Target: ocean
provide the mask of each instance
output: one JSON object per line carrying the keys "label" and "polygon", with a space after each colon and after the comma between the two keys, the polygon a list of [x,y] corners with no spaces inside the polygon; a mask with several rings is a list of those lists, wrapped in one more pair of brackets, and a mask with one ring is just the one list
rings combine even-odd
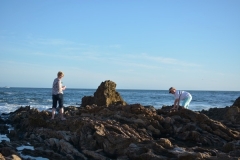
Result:
{"label": "ocean", "polygon": [[[5,113],[9,113],[14,111],[22,106],[29,106],[32,108],[36,108],[40,111],[50,109],[52,104],[51,92],[51,88],[0,88],[0,114]],[[189,109],[196,111],[207,110],[210,108],[223,108],[227,106],[231,106],[236,99],[240,96],[240,91],[203,91],[189,90],[193,98],[190,104]],[[121,89],[117,89],[124,101],[125,101],[129,104],[133,104],[138,103],[144,106],[149,105],[153,106],[158,109],[165,105],[172,105],[174,101],[173,95],[169,94],[167,90],[135,90]],[[71,89],[67,88],[64,92],[64,107],[73,106],[80,107],[82,97],[87,96],[92,96],[97,89]]]}

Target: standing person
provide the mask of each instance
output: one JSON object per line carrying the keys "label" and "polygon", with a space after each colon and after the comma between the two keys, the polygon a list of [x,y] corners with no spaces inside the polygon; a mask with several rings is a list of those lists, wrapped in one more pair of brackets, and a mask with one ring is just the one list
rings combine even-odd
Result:
{"label": "standing person", "polygon": [[181,91],[177,90],[173,87],[172,87],[170,88],[169,89],[169,93],[173,94],[175,99],[174,103],[174,107],[171,109],[176,110],[178,110],[180,101],[182,100],[182,107],[189,109],[188,108],[188,107],[192,99],[192,97],[190,93],[185,91]]}
{"label": "standing person", "polygon": [[66,120],[63,115],[64,111],[63,100],[63,90],[67,89],[66,88],[66,86],[62,86],[62,84],[61,80],[64,76],[64,73],[60,71],[59,71],[57,75],[57,78],[54,79],[52,89],[52,118],[50,119],[54,119],[55,113],[56,113],[57,101],[58,103],[60,112],[61,120]]}

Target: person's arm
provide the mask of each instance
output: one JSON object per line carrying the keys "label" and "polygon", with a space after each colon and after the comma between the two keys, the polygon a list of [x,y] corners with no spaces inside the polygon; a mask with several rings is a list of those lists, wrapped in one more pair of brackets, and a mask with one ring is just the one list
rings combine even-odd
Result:
{"label": "person's arm", "polygon": [[182,94],[182,91],[180,94],[180,92],[179,90],[180,96],[179,94],[179,98],[175,99],[174,104],[174,108],[178,109],[179,107],[180,101],[181,99],[180,98]]}
{"label": "person's arm", "polygon": [[180,97],[177,102],[177,110],[179,107],[180,101]]}
{"label": "person's arm", "polygon": [[174,103],[174,107],[172,108],[177,109],[178,109],[179,105],[180,99],[175,99]]}
{"label": "person's arm", "polygon": [[66,88],[66,86],[62,86],[62,81],[61,84],[61,91],[65,90]]}

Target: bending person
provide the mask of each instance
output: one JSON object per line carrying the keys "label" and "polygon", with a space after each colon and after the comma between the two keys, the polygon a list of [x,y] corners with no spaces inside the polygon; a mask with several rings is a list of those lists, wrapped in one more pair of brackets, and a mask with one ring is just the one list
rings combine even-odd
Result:
{"label": "bending person", "polygon": [[172,87],[170,88],[169,89],[169,93],[173,94],[175,99],[174,102],[174,107],[171,109],[175,110],[178,110],[181,99],[182,101],[182,107],[186,108],[187,110],[192,99],[192,97],[190,93],[185,91],[181,91],[177,90],[173,87]]}

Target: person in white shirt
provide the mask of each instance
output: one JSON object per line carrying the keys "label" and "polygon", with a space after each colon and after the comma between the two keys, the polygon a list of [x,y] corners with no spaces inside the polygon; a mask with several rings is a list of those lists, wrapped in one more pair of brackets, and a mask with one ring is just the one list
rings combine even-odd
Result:
{"label": "person in white shirt", "polygon": [[54,118],[56,111],[57,103],[58,103],[60,110],[61,121],[62,120],[66,120],[63,115],[64,111],[63,100],[63,90],[67,89],[66,88],[66,86],[62,86],[62,84],[61,80],[64,76],[64,73],[60,71],[59,71],[57,75],[57,78],[54,79],[52,89],[52,118],[50,119],[54,119]]}
{"label": "person in white shirt", "polygon": [[169,93],[173,94],[175,99],[174,102],[174,107],[171,109],[176,110],[178,110],[180,102],[181,100],[182,102],[182,107],[186,108],[187,110],[192,99],[192,97],[190,93],[189,92],[177,90],[173,87],[172,87],[170,88],[169,89]]}

